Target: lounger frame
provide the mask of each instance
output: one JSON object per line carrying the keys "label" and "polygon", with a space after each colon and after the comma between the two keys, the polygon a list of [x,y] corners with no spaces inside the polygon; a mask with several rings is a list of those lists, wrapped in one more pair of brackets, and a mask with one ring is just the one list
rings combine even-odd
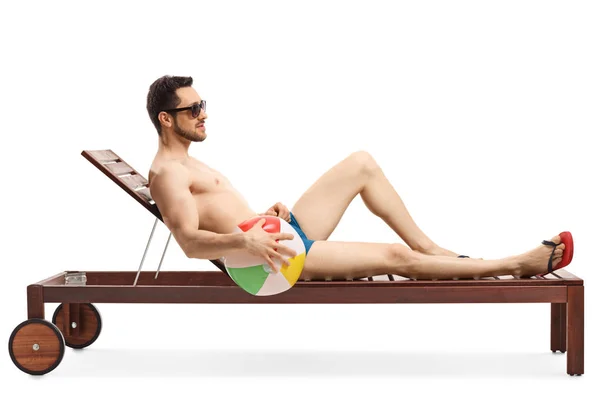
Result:
{"label": "lounger frame", "polygon": [[[333,281],[300,281],[290,290],[274,296],[252,296],[237,286],[224,271],[224,265],[218,260],[210,260],[222,271],[162,271],[157,275],[152,271],[65,271],[27,287],[28,318],[44,318],[44,303],[62,303],[70,313],[73,326],[79,326],[77,305],[84,303],[196,303],[295,304],[408,303],[550,303],[550,349],[554,352],[566,352],[567,372],[570,376],[584,374],[584,281],[563,268],[540,278],[521,278],[510,275],[477,279],[414,280],[394,275],[377,276],[355,280]],[[111,150],[85,151],[81,154],[103,172],[160,220],[161,216],[149,193],[146,180]],[[61,329],[67,334],[72,334],[70,325],[66,324]]]}

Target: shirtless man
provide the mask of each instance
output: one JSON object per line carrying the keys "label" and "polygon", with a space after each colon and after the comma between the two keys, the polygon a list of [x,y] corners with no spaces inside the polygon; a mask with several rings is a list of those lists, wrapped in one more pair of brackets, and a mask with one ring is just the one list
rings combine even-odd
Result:
{"label": "shirtless man", "polygon": [[[277,203],[263,214],[256,213],[223,174],[187,154],[191,142],[203,142],[206,138],[206,104],[192,86],[192,77],[162,76],[150,86],[147,101],[147,111],[159,134],[158,150],[149,172],[150,191],[163,217],[164,222],[188,258],[217,259],[234,251],[245,250],[264,259],[271,267],[277,269],[274,260],[284,261],[284,256],[295,256],[294,251],[274,240],[290,240],[291,234],[270,234],[261,229],[264,219],[247,232],[233,233],[239,223],[257,215],[276,215],[288,221],[304,237],[307,250],[304,268],[300,279],[342,279],[391,274],[418,279],[472,278],[504,275],[529,276],[546,273],[551,256],[553,269],[561,260],[565,246],[558,235],[552,238],[554,245],[549,242],[522,254],[495,260],[457,258],[458,254],[438,246],[416,225],[399,196],[371,155],[364,151],[357,151],[334,166],[315,182],[301,197],[290,212],[283,204]],[[357,194],[361,197],[368,209],[387,223],[408,246],[401,243],[374,243],[326,241]]]}

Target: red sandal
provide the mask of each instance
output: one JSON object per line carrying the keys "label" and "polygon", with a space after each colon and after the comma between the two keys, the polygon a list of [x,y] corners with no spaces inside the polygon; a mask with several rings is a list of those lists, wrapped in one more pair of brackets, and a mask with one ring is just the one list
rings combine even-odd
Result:
{"label": "red sandal", "polygon": [[561,261],[555,266],[557,267],[552,268],[552,261],[554,253],[556,248],[559,244],[549,241],[544,240],[541,244],[553,246],[553,250],[548,262],[548,271],[544,273],[535,275],[538,277],[542,277],[542,276],[562,268],[568,265],[572,261],[574,249],[574,245],[572,236],[570,232],[566,231],[560,233],[561,243],[565,244]]}

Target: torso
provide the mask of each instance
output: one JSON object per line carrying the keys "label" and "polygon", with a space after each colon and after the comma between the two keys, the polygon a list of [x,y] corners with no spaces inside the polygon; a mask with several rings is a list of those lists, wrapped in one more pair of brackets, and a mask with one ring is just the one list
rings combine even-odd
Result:
{"label": "torso", "polygon": [[149,183],[165,164],[172,162],[177,162],[184,166],[189,171],[190,181],[189,189],[195,200],[199,219],[198,229],[221,233],[232,233],[240,222],[257,215],[249,206],[247,202],[239,192],[235,189],[224,175],[205,164],[191,157],[185,160],[167,160],[157,155],[151,166],[149,174]]}

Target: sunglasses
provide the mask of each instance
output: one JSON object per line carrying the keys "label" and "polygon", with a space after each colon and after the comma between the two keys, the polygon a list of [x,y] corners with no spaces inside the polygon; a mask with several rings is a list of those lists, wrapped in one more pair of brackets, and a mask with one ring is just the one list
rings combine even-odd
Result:
{"label": "sunglasses", "polygon": [[168,112],[176,112],[190,110],[193,118],[197,118],[199,115],[201,110],[207,111],[206,110],[206,100],[202,100],[198,103],[192,105],[188,107],[179,108],[163,110],[163,111]]}

